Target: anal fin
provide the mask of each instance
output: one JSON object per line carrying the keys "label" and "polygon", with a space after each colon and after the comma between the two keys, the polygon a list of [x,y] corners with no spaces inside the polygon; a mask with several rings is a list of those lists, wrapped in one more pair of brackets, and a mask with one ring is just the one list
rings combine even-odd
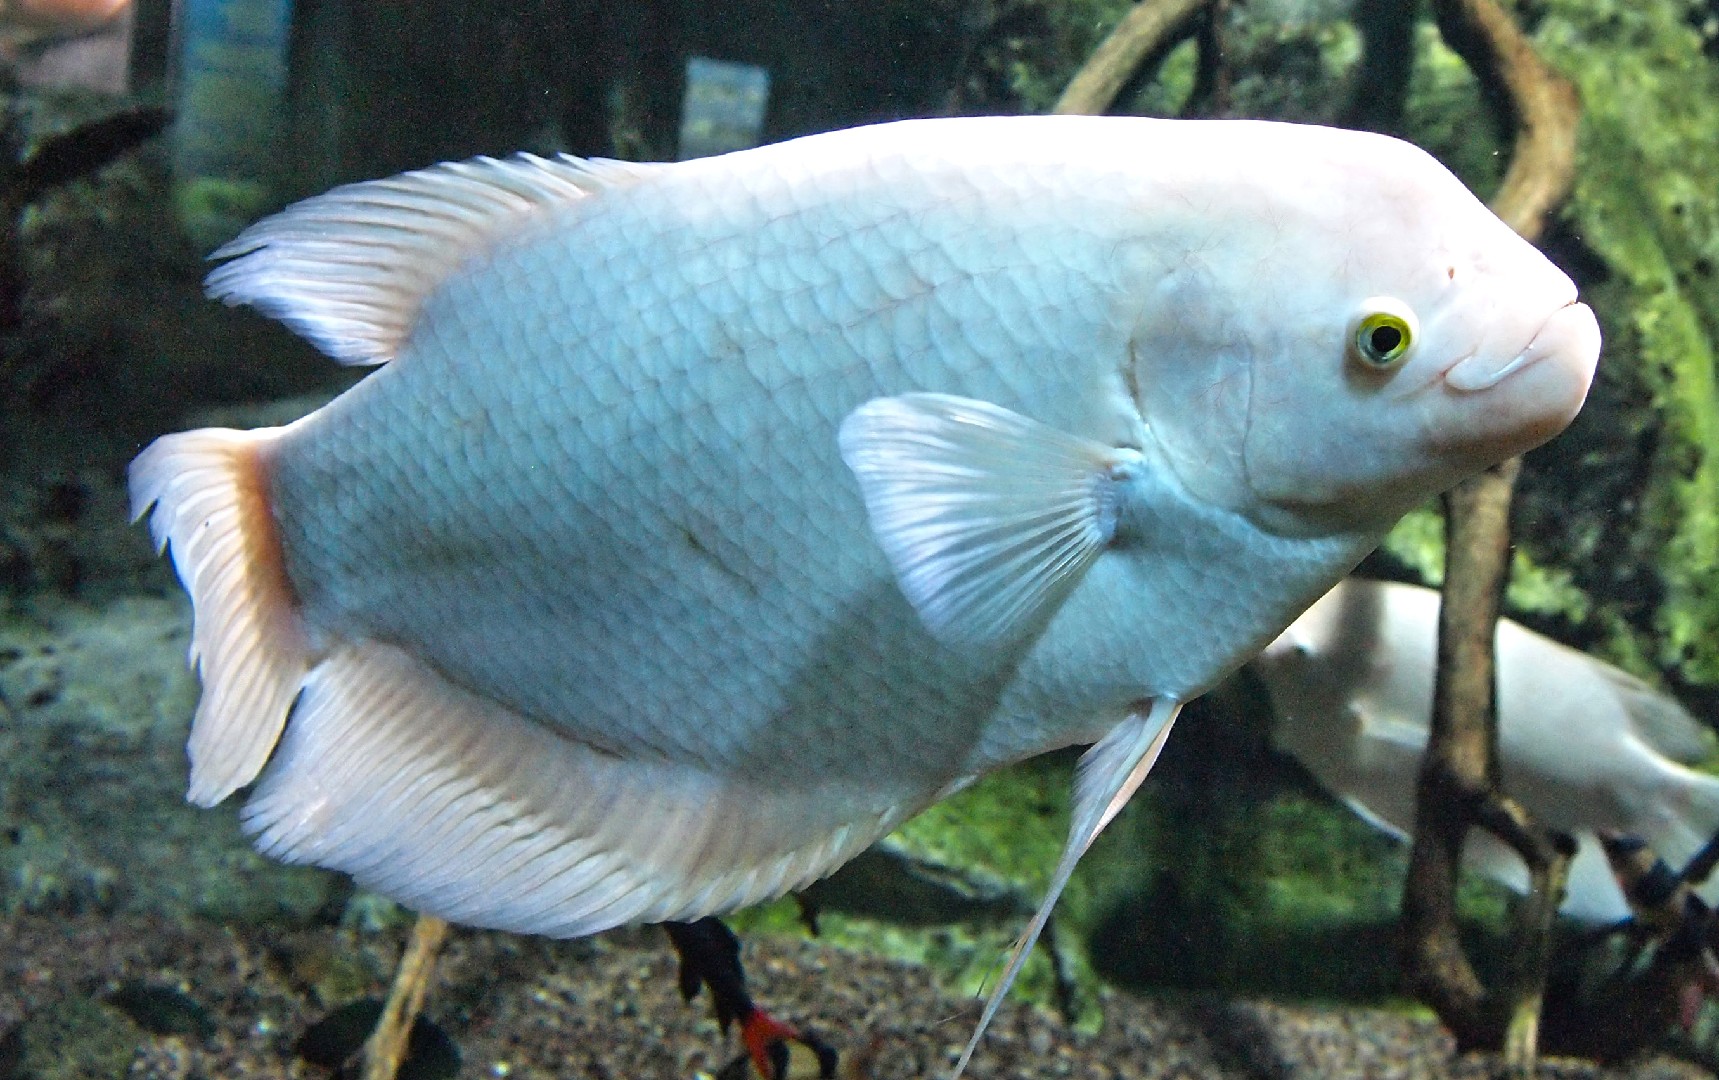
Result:
{"label": "anal fin", "polygon": [[1082,756],[1076,779],[1070,833],[1042,903],[1011,951],[1007,966],[987,999],[981,1018],[948,1080],[959,1080],[1009,988],[1018,976],[1076,865],[1102,830],[1124,806],[1156,762],[1182,706],[1182,701],[1155,698],[1147,710],[1133,712]]}
{"label": "anal fin", "polygon": [[366,887],[453,922],[559,937],[581,936],[626,923],[697,919],[761,901],[809,884],[874,841],[918,805],[834,817],[819,805],[822,792],[763,790],[743,780],[724,781],[693,765],[660,759],[624,758],[589,746],[455,684],[403,649],[367,639],[340,645],[307,676],[299,706],[243,817],[265,855],[345,871]]}

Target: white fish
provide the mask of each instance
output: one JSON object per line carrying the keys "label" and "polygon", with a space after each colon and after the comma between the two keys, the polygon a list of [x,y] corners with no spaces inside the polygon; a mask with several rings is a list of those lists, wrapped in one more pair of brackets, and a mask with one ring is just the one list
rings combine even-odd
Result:
{"label": "white fish", "polygon": [[[1676,702],[1613,666],[1503,619],[1496,632],[1499,751],[1504,786],[1544,824],[1575,834],[1579,844],[1563,911],[1587,922],[1613,922],[1631,915],[1595,834],[1610,828],[1645,839],[1674,865],[1681,865],[1719,830],[1719,779],[1679,765],[1705,756],[1712,735]],[[1433,699],[1439,593],[1414,586],[1348,579],[1314,604],[1252,666],[1267,686],[1278,714],[1274,739],[1323,785],[1376,827],[1405,840],[1412,829],[1417,774],[1426,743]],[[1518,891],[1527,889],[1526,869],[1510,848],[1477,829],[1464,852],[1469,864]]]}
{"label": "white fish", "polygon": [[197,609],[193,651],[206,688],[191,731],[191,800],[211,805],[264,773],[243,817],[265,853],[348,871],[366,886],[455,921],[560,936],[731,910],[809,884],[933,801],[1002,765],[1069,744],[1096,742],[1077,780],[1071,837],[1017,966],[1080,855],[1149,770],[1179,708],[1254,654],[1368,551],[1400,513],[1469,473],[1552,437],[1581,407],[1598,353],[1598,327],[1569,280],[1419,149],[1376,135],[1267,123],[1022,116],[897,122],[672,165],[486,158],[338,189],[258,224],[221,251],[210,291],[278,316],[340,361],[387,364],[325,408],[286,428],[165,436],[132,465],[133,506],[171,552]]}

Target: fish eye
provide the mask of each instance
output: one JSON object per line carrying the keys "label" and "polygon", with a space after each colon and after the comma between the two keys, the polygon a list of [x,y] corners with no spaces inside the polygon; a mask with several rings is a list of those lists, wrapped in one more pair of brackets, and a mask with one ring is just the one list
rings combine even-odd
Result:
{"label": "fish eye", "polygon": [[1393,298],[1379,297],[1370,299],[1362,305],[1362,313],[1355,322],[1351,339],[1353,355],[1365,366],[1376,369],[1390,368],[1401,361],[1412,348],[1417,332],[1417,321],[1412,310]]}

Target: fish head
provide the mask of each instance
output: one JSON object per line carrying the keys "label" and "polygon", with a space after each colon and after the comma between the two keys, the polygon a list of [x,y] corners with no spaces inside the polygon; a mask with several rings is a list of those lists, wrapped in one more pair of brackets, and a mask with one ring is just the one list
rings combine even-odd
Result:
{"label": "fish head", "polygon": [[[1600,351],[1598,325],[1568,276],[1500,220],[1429,154],[1399,140],[1367,133],[1302,128],[1300,139],[1285,137],[1282,125],[1260,125],[1274,164],[1269,179],[1217,196],[1234,232],[1193,248],[1193,256],[1157,286],[1192,323],[1202,358],[1176,357],[1178,373],[1160,380],[1180,401],[1147,402],[1146,423],[1173,446],[1167,456],[1194,493],[1249,514],[1273,531],[1292,534],[1386,527],[1402,513],[1477,471],[1529,450],[1563,430],[1584,402]],[[1136,374],[1143,387],[1164,372]]]}

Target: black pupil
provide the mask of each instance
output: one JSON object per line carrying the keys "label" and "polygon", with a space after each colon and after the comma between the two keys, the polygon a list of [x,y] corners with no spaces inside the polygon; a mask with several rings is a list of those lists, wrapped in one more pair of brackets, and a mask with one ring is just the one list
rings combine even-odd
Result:
{"label": "black pupil", "polygon": [[1401,330],[1394,326],[1388,325],[1382,325],[1373,329],[1370,334],[1369,343],[1374,353],[1379,356],[1387,356],[1400,347],[1403,337]]}

